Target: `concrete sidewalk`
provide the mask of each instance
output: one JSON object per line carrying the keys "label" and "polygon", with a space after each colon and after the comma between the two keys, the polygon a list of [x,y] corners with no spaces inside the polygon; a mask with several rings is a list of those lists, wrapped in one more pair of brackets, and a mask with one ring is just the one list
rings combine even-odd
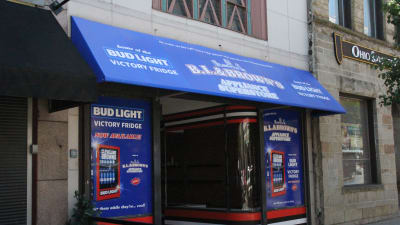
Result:
{"label": "concrete sidewalk", "polygon": [[394,218],[389,219],[380,221],[379,222],[369,223],[366,225],[400,225],[400,215]]}

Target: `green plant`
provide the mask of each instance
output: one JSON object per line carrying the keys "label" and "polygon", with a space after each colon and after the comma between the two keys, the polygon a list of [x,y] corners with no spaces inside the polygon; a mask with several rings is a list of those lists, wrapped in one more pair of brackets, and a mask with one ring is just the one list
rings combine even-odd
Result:
{"label": "green plant", "polygon": [[[389,0],[383,4],[383,9],[387,14],[387,23],[391,23],[392,24],[397,28],[399,28],[400,26],[400,0]],[[399,33],[400,31],[397,31],[394,36],[394,39],[398,41],[400,37],[399,38]]]}
{"label": "green plant", "polygon": [[74,197],[77,201],[75,204],[75,208],[73,209],[73,213],[70,220],[67,223],[67,225],[95,225],[96,223],[91,221],[90,218],[92,216],[98,216],[99,212],[94,210],[94,206],[92,202],[86,198],[81,194],[77,191],[75,191]]}
{"label": "green plant", "polygon": [[[380,104],[387,106],[400,103],[400,60],[398,57],[393,59],[384,59],[374,67],[382,72],[379,77],[384,80],[384,84],[386,87],[386,93],[379,96],[380,100]],[[398,45],[400,42],[400,35],[399,37],[400,29],[400,0],[390,0],[385,2],[383,6],[383,10],[387,13],[387,22],[393,24],[397,29],[394,39]]]}
{"label": "green plant", "polygon": [[380,102],[381,105],[389,106],[393,104],[400,103],[400,62],[399,58],[394,58],[393,60],[387,59],[382,60],[376,67],[379,70],[383,72],[378,75],[381,79],[385,80],[384,81],[384,85],[386,86],[386,92],[384,95],[380,95],[379,97],[381,101]]}

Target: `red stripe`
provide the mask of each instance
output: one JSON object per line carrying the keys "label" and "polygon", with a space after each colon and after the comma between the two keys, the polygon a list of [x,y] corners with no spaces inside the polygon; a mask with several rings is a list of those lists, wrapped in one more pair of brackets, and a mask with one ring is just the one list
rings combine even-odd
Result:
{"label": "red stripe", "polygon": [[228,106],[227,105],[226,110],[240,110],[244,109],[249,110],[249,109],[251,110],[255,110],[256,108],[257,107],[247,106]]}
{"label": "red stripe", "polygon": [[169,209],[165,210],[165,216],[176,217],[190,218],[205,219],[222,220],[229,221],[260,221],[261,219],[261,214],[260,212],[250,213],[238,213],[216,212],[206,211],[186,210],[172,209]]}
{"label": "red stripe", "polygon": [[305,214],[306,212],[306,207],[302,207],[298,208],[284,209],[279,210],[269,211],[267,213],[267,219],[273,219],[278,218],[291,216]]}
{"label": "red stripe", "polygon": [[148,216],[146,217],[140,217],[136,218],[126,219],[128,221],[138,222],[147,223],[153,223],[153,216]]}
{"label": "red stripe", "polygon": [[257,121],[257,119],[254,119],[247,118],[243,119],[235,119],[229,120],[226,122],[230,124],[239,123],[256,123]]}
{"label": "red stripe", "polygon": [[[153,218],[152,216],[148,216],[146,217],[142,217],[132,218],[124,219],[121,221],[126,221],[139,222],[152,224],[153,222]],[[97,222],[97,225],[115,225],[114,223],[102,222]]]}

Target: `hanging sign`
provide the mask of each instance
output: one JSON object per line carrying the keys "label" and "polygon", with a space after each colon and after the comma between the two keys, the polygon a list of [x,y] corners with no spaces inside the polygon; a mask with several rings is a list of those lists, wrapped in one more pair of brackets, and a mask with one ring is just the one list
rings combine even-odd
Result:
{"label": "hanging sign", "polygon": [[283,110],[265,110],[263,113],[264,147],[265,161],[265,167],[267,195],[267,209],[269,210],[300,206],[304,206],[304,193],[303,166],[302,149],[300,123],[300,115],[297,111]]}
{"label": "hanging sign", "polygon": [[102,97],[97,103],[91,105],[91,130],[92,164],[91,170],[93,189],[93,202],[96,210],[100,211],[100,217],[108,218],[112,217],[125,218],[132,218],[152,215],[152,181],[151,124],[150,103],[143,101],[118,99]]}
{"label": "hanging sign", "polygon": [[333,33],[334,42],[335,48],[335,54],[338,64],[342,64],[343,58],[347,58],[369,64],[376,64],[384,59],[393,59],[394,57],[390,55],[369,48],[347,41],[343,40],[342,36],[336,33]]}

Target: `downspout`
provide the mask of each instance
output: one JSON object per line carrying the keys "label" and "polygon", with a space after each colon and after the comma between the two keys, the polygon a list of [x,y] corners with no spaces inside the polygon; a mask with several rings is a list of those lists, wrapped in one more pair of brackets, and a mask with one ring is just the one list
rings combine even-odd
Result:
{"label": "downspout", "polygon": [[[306,190],[309,192],[308,209],[307,213],[309,214],[311,225],[322,225],[324,220],[323,219],[323,185],[322,181],[323,177],[322,164],[322,156],[320,150],[321,148],[319,132],[319,118],[310,116],[308,121],[310,130],[306,134],[311,136],[311,159],[307,162],[312,164],[307,166],[310,168],[311,166],[313,173],[309,175],[309,180],[312,179],[312,181],[308,181],[310,185],[308,186],[313,190]],[[309,70],[317,80],[319,76],[315,73],[316,53],[314,43],[316,32],[315,33],[314,23],[313,2],[314,0],[307,0],[307,12],[308,46],[308,58]]]}

